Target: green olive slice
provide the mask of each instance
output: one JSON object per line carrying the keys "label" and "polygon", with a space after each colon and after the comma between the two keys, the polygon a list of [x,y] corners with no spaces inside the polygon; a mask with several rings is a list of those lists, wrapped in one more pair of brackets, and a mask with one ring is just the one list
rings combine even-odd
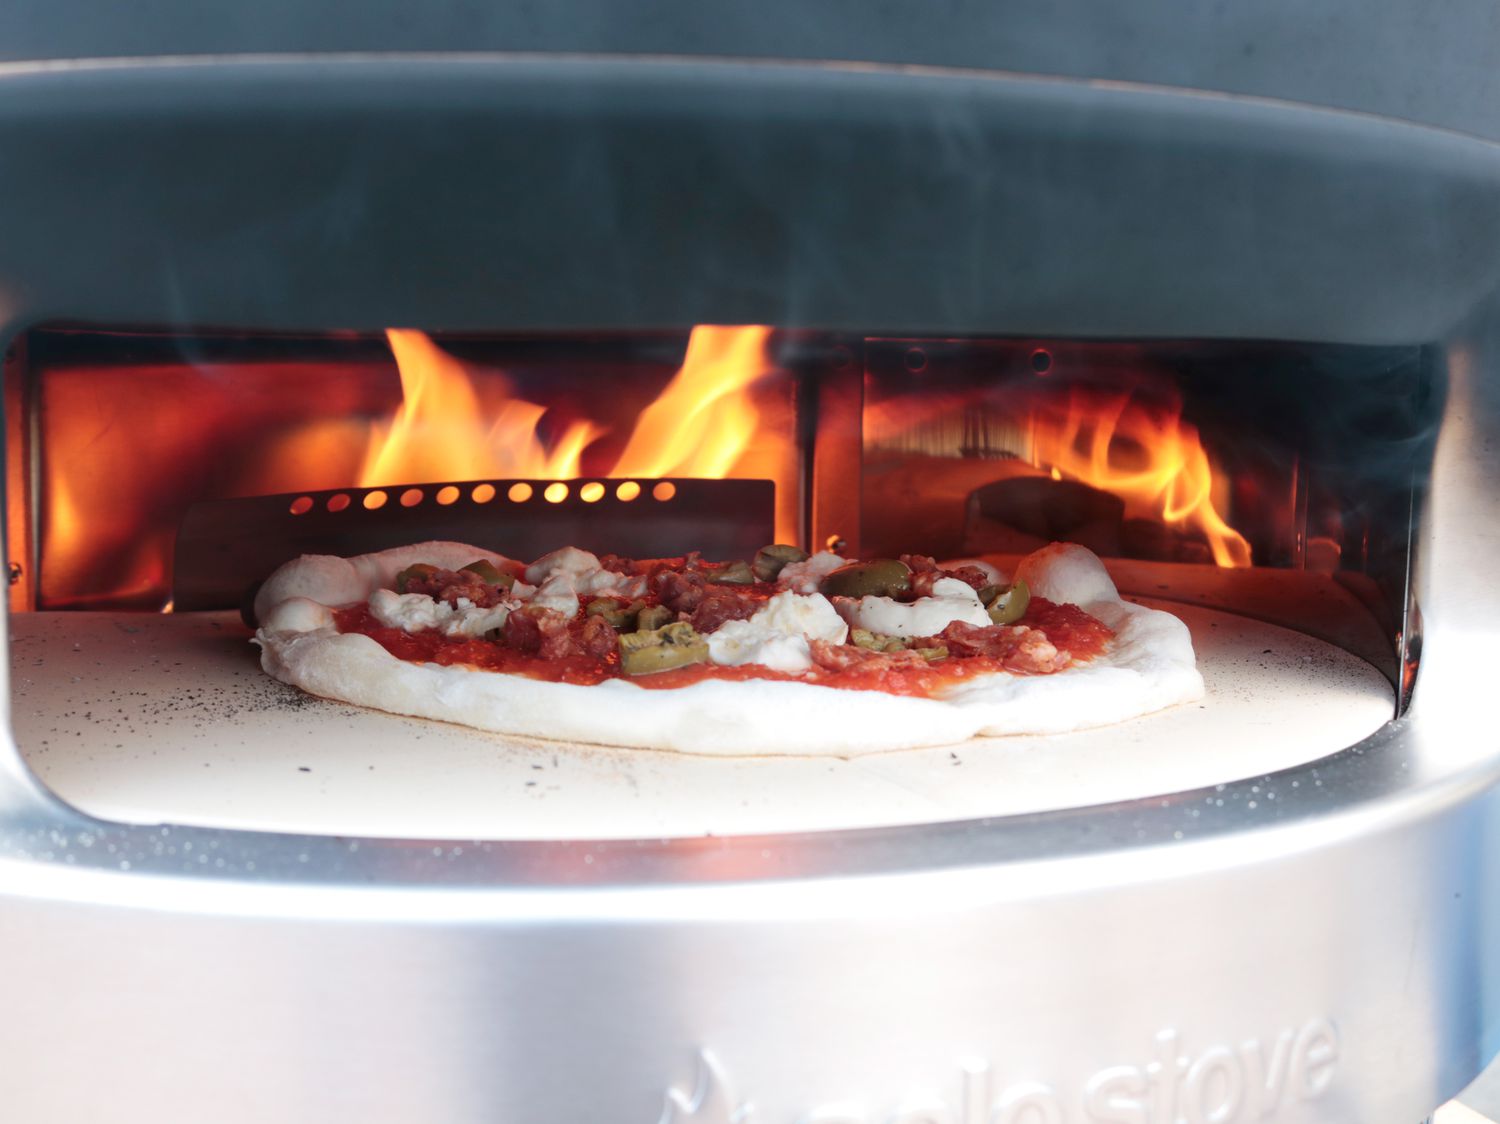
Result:
{"label": "green olive slice", "polygon": [[502,586],[507,589],[511,589],[514,585],[516,579],[514,575],[500,571],[488,559],[479,559],[462,567],[461,570],[475,574],[488,585]]}
{"label": "green olive slice", "polygon": [[810,555],[798,547],[784,544],[772,544],[758,550],[751,565],[755,579],[762,582],[769,582],[775,580],[786,565],[807,560]]}
{"label": "green olive slice", "polygon": [[597,598],[589,602],[584,609],[586,617],[599,616],[617,631],[632,631],[636,629],[639,615],[644,606],[644,602],[637,600],[629,603],[617,598]]}
{"label": "green olive slice", "polygon": [[850,564],[830,572],[823,580],[820,590],[827,596],[863,597],[868,596],[893,597],[910,591],[911,569],[904,563],[890,558]]}
{"label": "green olive slice", "polygon": [[875,633],[855,627],[850,633],[849,642],[856,646],[875,652],[887,653],[905,650],[909,643],[901,637]]}
{"label": "green olive slice", "polygon": [[622,633],[619,638],[622,671],[629,676],[649,674],[707,661],[709,657],[708,642],[686,622],[677,622],[652,631],[639,630],[632,633]]}
{"label": "green olive slice", "polygon": [[992,599],[988,606],[988,614],[994,624],[1005,625],[1014,624],[1024,616],[1030,601],[1029,588],[1024,580],[1017,580],[1012,586],[1004,588]]}
{"label": "green olive slice", "polygon": [[396,592],[405,594],[412,583],[425,579],[437,571],[438,567],[434,565],[425,563],[415,563],[403,569],[396,574],[393,584]]}
{"label": "green olive slice", "polygon": [[683,646],[655,646],[622,653],[621,666],[625,674],[633,676],[650,674],[705,662],[708,658],[708,646],[706,641],[701,641],[697,647]]}
{"label": "green olive slice", "polygon": [[640,609],[637,618],[636,626],[637,630],[653,631],[673,622],[676,618],[676,613],[668,607],[661,605],[654,605]]}
{"label": "green olive slice", "polygon": [[692,663],[705,663],[708,658],[708,641],[699,641],[696,645],[658,644],[650,648],[637,648],[633,651],[626,651],[619,656],[619,669],[629,675],[650,675],[660,671],[670,671],[674,668],[684,668]]}
{"label": "green olive slice", "polygon": [[750,585],[754,582],[755,578],[750,564],[741,559],[715,566],[705,567],[704,573],[707,581],[716,584]]}

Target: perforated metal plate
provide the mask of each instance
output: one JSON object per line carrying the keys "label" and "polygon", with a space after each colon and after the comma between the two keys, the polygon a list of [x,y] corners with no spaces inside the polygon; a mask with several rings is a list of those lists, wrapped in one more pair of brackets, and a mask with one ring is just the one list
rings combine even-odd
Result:
{"label": "perforated metal plate", "polygon": [[359,554],[432,539],[466,542],[528,561],[562,546],[641,557],[662,557],[698,550],[710,559],[746,558],[774,539],[774,483],[766,480],[709,480],[675,478],[656,480],[496,480],[429,483],[221,500],[193,505],[185,516],[175,543],[173,602],[178,611],[234,608],[279,565],[302,554]]}

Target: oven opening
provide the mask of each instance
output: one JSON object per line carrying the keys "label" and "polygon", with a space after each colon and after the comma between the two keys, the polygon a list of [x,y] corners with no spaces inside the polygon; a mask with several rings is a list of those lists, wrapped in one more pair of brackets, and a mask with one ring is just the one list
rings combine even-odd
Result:
{"label": "oven opening", "polygon": [[[29,331],[9,350],[5,372],[15,735],[25,762],[61,798],[103,819],[422,838],[567,838],[810,830],[1000,815],[1170,794],[1311,761],[1359,740],[1405,709],[1414,686],[1421,632],[1407,582],[1442,395],[1434,350],[1233,342],[965,339],[716,326],[631,334],[191,333],[56,326]],[[746,558],[770,541],[861,557],[984,558],[1003,568],[1049,541],[1079,542],[1102,556],[1122,593],[1177,613],[1191,628],[1210,693],[1203,703],[1080,734],[1008,738],[853,758],[710,758],[509,738],[312,699],[263,675],[239,612],[271,569],[299,553],[357,553],[432,539],[463,541],[528,561],[564,545],[645,558],[699,550],[714,560]]]}

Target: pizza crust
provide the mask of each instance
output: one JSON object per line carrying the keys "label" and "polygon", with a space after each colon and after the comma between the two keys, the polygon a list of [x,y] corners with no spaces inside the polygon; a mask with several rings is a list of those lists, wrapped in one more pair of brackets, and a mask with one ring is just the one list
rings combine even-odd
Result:
{"label": "pizza crust", "polygon": [[942,698],[926,699],[767,680],[705,681],[680,689],[648,690],[624,679],[583,686],[397,659],[368,636],[337,633],[326,607],[361,602],[411,562],[428,561],[451,569],[493,554],[460,544],[431,543],[342,560],[309,555],[287,564],[267,582],[256,602],[263,668],[276,678],[314,694],[390,712],[447,721],[500,733],[580,742],[720,755],[851,755],[959,742],[981,735],[1062,733],[1112,723],[1201,697],[1203,689],[1187,628],[1175,616],[1122,601],[1101,562],[1083,547],[1057,543],[1025,558],[1017,571],[1040,596],[1081,605],[1117,632],[1109,651],[1089,663],[1054,675],[1018,676],[1004,673],[958,684]]}

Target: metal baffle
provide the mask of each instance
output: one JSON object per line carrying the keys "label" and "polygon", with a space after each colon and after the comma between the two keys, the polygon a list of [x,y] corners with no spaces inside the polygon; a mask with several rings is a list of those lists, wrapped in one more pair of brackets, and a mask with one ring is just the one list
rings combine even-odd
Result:
{"label": "metal baffle", "polygon": [[280,564],[303,554],[355,555],[430,540],[462,541],[527,561],[566,545],[599,552],[657,558],[698,550],[709,560],[748,558],[774,538],[775,485],[768,480],[493,480],[386,486],[212,501],[189,508],[176,539],[173,584],[174,607],[179,611],[234,608]]}

